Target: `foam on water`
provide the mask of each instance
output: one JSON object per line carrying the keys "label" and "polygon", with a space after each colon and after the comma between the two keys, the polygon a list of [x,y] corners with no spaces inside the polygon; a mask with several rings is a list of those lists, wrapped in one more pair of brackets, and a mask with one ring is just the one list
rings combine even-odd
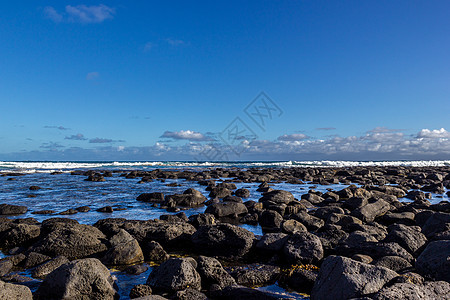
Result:
{"label": "foam on water", "polygon": [[0,171],[18,171],[26,173],[43,172],[49,172],[82,169],[124,169],[149,170],[159,168],[205,168],[220,167],[224,168],[235,167],[245,168],[260,167],[272,168],[289,167],[368,167],[372,166],[387,167],[403,166],[408,167],[450,166],[450,160],[407,161],[325,161],[258,161],[250,162],[246,161],[224,162],[210,162],[206,161],[202,162],[194,161],[159,161],[137,162],[44,162],[32,161],[28,162],[10,161],[0,161]]}

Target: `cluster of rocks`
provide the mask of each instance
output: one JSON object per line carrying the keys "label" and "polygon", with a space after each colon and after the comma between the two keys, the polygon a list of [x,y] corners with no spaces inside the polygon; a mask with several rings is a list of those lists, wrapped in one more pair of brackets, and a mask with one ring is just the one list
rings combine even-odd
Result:
{"label": "cluster of rocks", "polygon": [[[127,172],[119,175],[128,178],[142,177],[142,182],[158,179],[179,178],[194,180],[207,187],[209,199],[193,188],[189,189],[182,194],[166,195],[158,192],[146,193],[138,196],[137,201],[150,202],[174,212],[180,209],[206,205],[205,212],[188,217],[183,213],[163,215],[160,219],[143,221],[114,218],[100,220],[92,226],[80,224],[74,220],[62,218],[50,218],[40,223],[33,218],[19,219],[0,218],[0,248],[10,255],[0,261],[0,299],[116,299],[118,289],[107,267],[119,266],[131,274],[138,274],[147,270],[143,262],[153,262],[159,266],[154,268],[144,285],[137,285],[131,290],[130,298],[157,299],[280,299],[280,295],[253,288],[277,283],[300,293],[310,294],[312,299],[447,299],[450,292],[450,204],[443,200],[438,204],[430,204],[428,192],[443,193],[449,186],[450,172],[449,168],[351,168],[347,169],[331,169],[229,170],[221,169],[198,172],[186,171],[173,171]],[[305,181],[323,185],[341,182],[358,184],[339,190],[330,190],[323,194],[312,189],[297,199],[289,191],[275,190],[271,183],[280,181],[297,184]],[[16,269],[29,269],[33,277],[43,279],[33,295],[26,280],[12,273]],[[260,182],[258,190],[261,195],[258,201],[244,201],[251,193],[245,188],[237,189],[235,182]],[[265,234],[260,237],[237,225],[242,223],[260,224]],[[27,209],[3,204],[0,208],[0,214],[21,214]],[[91,172],[88,176],[95,178],[109,174]],[[399,202],[404,197],[410,198],[411,202]],[[233,178],[218,183],[217,178]]]}

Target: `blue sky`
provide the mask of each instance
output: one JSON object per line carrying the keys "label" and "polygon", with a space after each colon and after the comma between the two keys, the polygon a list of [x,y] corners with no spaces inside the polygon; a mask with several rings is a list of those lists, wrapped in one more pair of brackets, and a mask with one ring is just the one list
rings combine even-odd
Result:
{"label": "blue sky", "polygon": [[[211,160],[220,158],[234,160],[289,160],[330,159],[363,160],[406,159],[450,159],[450,70],[449,1],[139,1],[78,2],[52,1],[22,1],[0,3],[0,160]],[[263,91],[270,99],[257,98]],[[239,135],[229,134],[238,127]]]}

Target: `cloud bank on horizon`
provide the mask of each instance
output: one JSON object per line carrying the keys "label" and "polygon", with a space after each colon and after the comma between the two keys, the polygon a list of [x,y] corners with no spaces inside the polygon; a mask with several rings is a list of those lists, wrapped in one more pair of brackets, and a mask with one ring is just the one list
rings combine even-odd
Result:
{"label": "cloud bank on horizon", "polygon": [[[285,134],[280,136],[275,140],[266,140],[258,139],[253,141],[241,140],[241,146],[245,148],[240,155],[236,155],[229,146],[204,134],[192,130],[166,131],[160,136],[167,141],[160,141],[148,146],[136,146],[112,145],[116,143],[124,143],[126,141],[103,138],[87,138],[81,133],[65,137],[66,140],[87,141],[91,144],[109,144],[104,146],[90,148],[78,146],[65,146],[58,142],[53,141],[42,143],[39,150],[0,155],[0,159],[21,160],[59,159],[90,160],[197,160],[205,161],[222,160],[324,160],[328,159],[339,160],[409,160],[432,159],[450,159],[450,132],[443,128],[439,129],[423,129],[412,135],[407,135],[400,131],[383,127],[379,127],[368,131],[364,135],[343,137],[335,136],[325,139],[314,138],[303,134]],[[220,156],[211,156],[218,151],[226,155],[226,159],[216,159]]]}

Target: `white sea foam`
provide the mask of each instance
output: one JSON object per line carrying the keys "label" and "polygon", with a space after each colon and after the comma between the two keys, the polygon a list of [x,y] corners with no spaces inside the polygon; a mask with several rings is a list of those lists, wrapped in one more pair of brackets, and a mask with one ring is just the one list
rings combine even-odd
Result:
{"label": "white sea foam", "polygon": [[266,162],[262,161],[254,162],[199,162],[167,161],[141,162],[16,162],[0,161],[0,171],[18,171],[30,173],[39,172],[49,172],[82,169],[141,169],[145,170],[159,168],[194,168],[217,167],[240,167],[244,168],[257,167],[342,167],[373,166],[388,167],[397,166],[419,167],[436,166],[450,166],[450,160],[431,160],[427,161],[280,161]]}

